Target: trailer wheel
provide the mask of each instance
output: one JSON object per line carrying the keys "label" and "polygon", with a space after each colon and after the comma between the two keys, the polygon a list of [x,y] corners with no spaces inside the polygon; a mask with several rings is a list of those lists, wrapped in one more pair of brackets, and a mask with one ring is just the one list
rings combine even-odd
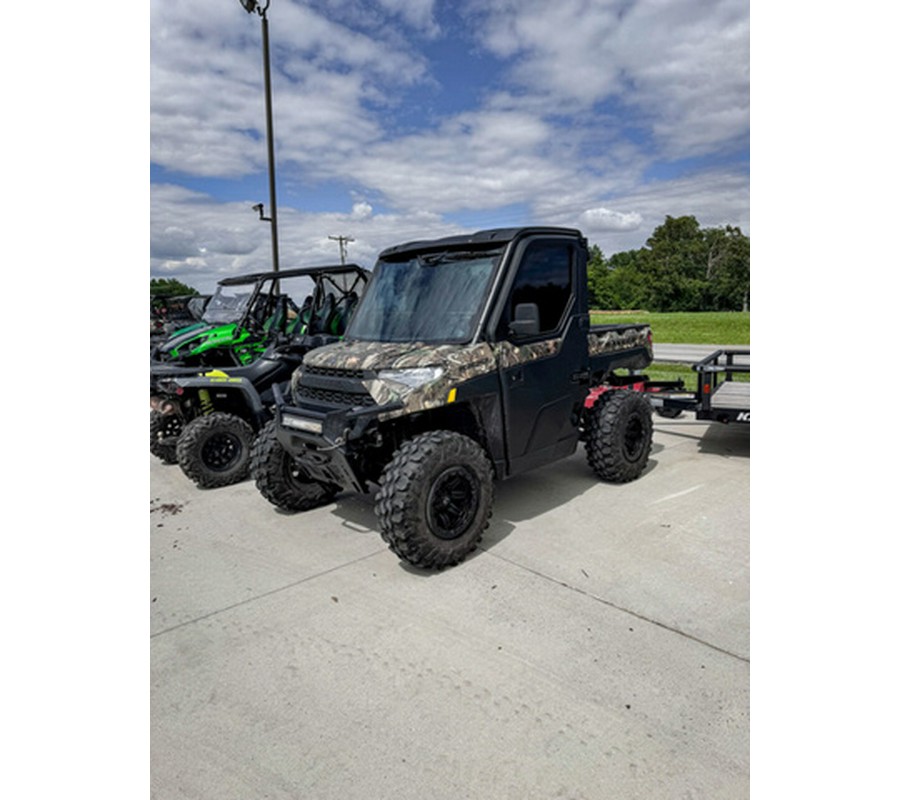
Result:
{"label": "trailer wheel", "polygon": [[476,547],[489,523],[493,500],[493,468],[481,447],[469,437],[451,431],[434,431],[417,436],[403,444],[386,467],[375,500],[375,510],[381,525],[381,535],[396,555],[413,566],[437,570],[460,563]]}
{"label": "trailer wheel", "polygon": [[311,480],[298,463],[284,450],[276,436],[276,423],[273,419],[265,425],[258,435],[251,450],[250,463],[250,472],[260,493],[271,503],[279,508],[290,511],[305,511],[331,502],[338,491],[338,487]]}
{"label": "trailer wheel", "polygon": [[664,418],[671,419],[675,419],[679,418],[683,415],[683,411],[680,409],[660,407],[655,409],[658,415]]}
{"label": "trailer wheel", "polygon": [[172,464],[177,463],[176,448],[177,441],[184,427],[184,421],[181,416],[174,414],[165,415],[153,409],[150,413],[150,452],[165,463]]}
{"label": "trailer wheel", "polygon": [[588,413],[585,445],[588,463],[598,477],[611,483],[624,483],[636,479],[643,471],[648,461],[652,440],[652,421],[650,405],[641,394],[628,390],[611,390],[603,394]]}
{"label": "trailer wheel", "polygon": [[214,488],[233,484],[245,480],[249,474],[250,451],[254,437],[254,431],[248,423],[233,414],[216,412],[211,414],[198,417],[187,424],[178,440],[176,451],[177,460],[183,472],[200,488]]}

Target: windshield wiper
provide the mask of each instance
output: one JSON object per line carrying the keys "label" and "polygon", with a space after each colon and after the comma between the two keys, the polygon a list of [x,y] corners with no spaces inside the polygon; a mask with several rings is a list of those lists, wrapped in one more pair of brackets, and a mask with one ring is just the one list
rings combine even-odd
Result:
{"label": "windshield wiper", "polygon": [[485,250],[449,251],[434,253],[418,254],[416,258],[418,265],[424,267],[432,267],[447,263],[478,260],[488,258],[492,258],[502,253],[502,248],[497,249]]}

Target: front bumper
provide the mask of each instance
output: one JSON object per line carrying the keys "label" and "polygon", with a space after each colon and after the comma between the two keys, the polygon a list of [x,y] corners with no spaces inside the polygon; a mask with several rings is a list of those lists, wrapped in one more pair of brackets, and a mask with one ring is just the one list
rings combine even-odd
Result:
{"label": "front bumper", "polygon": [[353,443],[359,441],[374,417],[404,408],[400,401],[378,406],[356,407],[324,411],[287,405],[281,391],[274,386],[276,434],[280,444],[313,480],[339,486],[343,489],[366,493],[366,482],[357,459],[353,457]]}

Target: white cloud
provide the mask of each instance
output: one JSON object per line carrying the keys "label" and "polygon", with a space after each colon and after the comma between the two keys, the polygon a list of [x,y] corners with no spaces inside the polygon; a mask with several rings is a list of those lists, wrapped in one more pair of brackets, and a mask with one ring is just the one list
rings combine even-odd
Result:
{"label": "white cloud", "polygon": [[[174,186],[153,186],[151,193],[151,277],[176,277],[202,291],[212,291],[217,281],[227,276],[271,269],[270,226],[260,222],[250,207],[243,203],[220,203],[209,197]],[[740,173],[712,172],[700,176],[661,183],[624,193],[605,206],[559,205],[537,216],[532,222],[580,228],[592,243],[598,244],[607,255],[641,247],[666,216],[694,215],[703,227],[737,224],[748,236],[750,232],[748,177]],[[406,241],[450,235],[480,228],[522,224],[522,220],[507,220],[484,212],[477,225],[464,227],[447,222],[440,214],[423,211],[377,214],[369,203],[358,200],[344,213],[303,213],[291,208],[279,207],[279,243],[282,268],[339,263],[338,243],[327,237],[345,234],[355,240],[348,244],[348,260],[370,268],[383,248]]]}
{"label": "white cloud", "polygon": [[[580,227],[608,253],[641,246],[666,215],[694,214],[703,225],[738,224],[749,234],[749,181],[745,174],[725,169],[646,186],[645,178],[656,161],[719,153],[745,140],[749,129],[747,0],[620,0],[503,0],[470,0],[461,6],[476,43],[504,61],[509,71],[485,84],[485,91],[465,111],[421,116],[400,135],[391,111],[403,108],[413,90],[441,92],[427,60],[427,45],[442,35],[434,0],[312,0],[272,4],[269,13],[274,65],[275,135],[279,177],[283,184],[308,188],[321,184],[347,186],[347,209],[340,213],[304,213],[279,201],[279,233],[283,266],[335,262],[340,252],[328,235],[352,235],[348,256],[370,266],[380,248],[402,241],[461,232],[446,216],[466,211],[479,228],[535,223]],[[151,0],[151,161],[196,176],[231,178],[264,173],[266,166],[260,25],[234,2],[196,0],[184,5]],[[173,186],[156,186],[151,195],[151,267],[155,276],[179,272],[211,286],[225,274],[269,268],[269,230],[244,203],[226,203]]]}
{"label": "white cloud", "polygon": [[[265,167],[265,148],[259,143],[265,136],[263,77],[260,25],[256,17],[249,17],[237,3],[223,6],[220,0],[203,0],[181,5],[151,0],[151,159],[164,167],[202,176],[239,177]],[[282,4],[269,11],[275,136],[280,159],[306,164],[321,164],[324,153],[332,158],[382,137],[381,127],[367,106],[384,101],[390,88],[408,86],[426,78],[424,58],[400,42],[377,39],[342,26],[299,4]]]}
{"label": "white cloud", "polygon": [[750,214],[749,175],[727,170],[717,170],[694,176],[636,187],[615,197],[615,206],[629,210],[622,215],[629,217],[639,217],[641,221],[636,227],[623,227],[619,229],[594,225],[590,214],[585,214],[578,218],[565,217],[554,221],[558,224],[571,224],[578,227],[608,255],[618,252],[642,247],[655,228],[662,224],[667,216],[695,216],[702,228],[729,225],[739,226],[744,234],[750,235]]}
{"label": "white cloud", "polygon": [[585,108],[614,97],[641,115],[671,158],[687,157],[708,147],[730,144],[745,134],[749,121],[749,8],[747,0],[702,0],[674,3],[669,0],[636,0],[632,2],[601,0],[557,0],[552,5],[540,0],[508,0],[500,4],[488,0],[469,0],[468,9],[479,20],[483,44],[497,55],[511,60],[512,76],[527,90],[539,94],[548,107],[576,103]]}
{"label": "white cloud", "polygon": [[371,218],[373,211],[373,207],[368,203],[364,201],[358,201],[353,204],[351,216],[355,221]]}
{"label": "white cloud", "polygon": [[[214,198],[171,185],[153,185],[151,189],[151,278],[175,277],[203,292],[212,291],[219,280],[229,276],[271,269],[271,227],[260,221],[248,204],[217,202]],[[368,203],[358,201],[345,213],[303,213],[288,207],[279,207],[278,222],[280,264],[282,269],[296,267],[340,263],[339,243],[327,238],[331,235],[349,235],[355,240],[348,244],[348,260],[371,268],[380,250],[403,241],[461,233],[461,229],[435,214],[416,212],[401,214],[376,214]]]}
{"label": "white cloud", "polygon": [[439,27],[434,18],[434,0],[378,0],[378,2],[385,10],[398,15],[411,26],[431,36],[439,34]]}
{"label": "white cloud", "polygon": [[574,178],[569,167],[555,164],[544,153],[553,144],[553,129],[536,116],[522,112],[489,110],[462,114],[446,120],[435,130],[377,143],[353,157],[346,165],[356,179],[380,193],[391,206],[400,209],[450,212],[465,209],[491,209],[514,203],[530,202],[533,198]]}
{"label": "white cloud", "polygon": [[588,230],[599,232],[611,232],[634,231],[639,227],[643,220],[640,214],[635,212],[617,212],[603,207],[587,209],[581,216],[582,227]]}
{"label": "white cloud", "polygon": [[382,36],[390,36],[391,31],[395,31],[398,39],[411,34],[429,37],[437,36],[440,32],[440,27],[435,19],[435,0],[306,0],[306,4],[324,17],[356,30],[375,32]]}

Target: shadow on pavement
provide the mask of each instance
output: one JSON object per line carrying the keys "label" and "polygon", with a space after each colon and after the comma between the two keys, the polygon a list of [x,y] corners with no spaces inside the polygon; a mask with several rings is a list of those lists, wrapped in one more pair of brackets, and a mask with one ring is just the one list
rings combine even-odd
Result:
{"label": "shadow on pavement", "polygon": [[[489,525],[479,546],[469,559],[477,557],[479,553],[490,549],[515,531],[517,523],[551,512],[599,486],[617,486],[606,484],[595,477],[587,462],[583,447],[579,446],[575,454],[560,462],[495,483],[493,512]],[[330,507],[330,514],[337,519],[343,528],[380,538],[379,525],[374,509],[374,496],[377,489],[373,486],[368,494],[341,493]],[[659,464],[653,456],[664,450],[664,445],[654,442],[648,464],[642,476],[649,474]],[[418,575],[430,575],[439,573],[418,569],[401,562],[403,568]]]}
{"label": "shadow on pavement", "polygon": [[664,432],[666,435],[691,439],[697,442],[699,451],[705,454],[729,457],[750,457],[750,426],[745,424],[729,424],[713,422],[709,423],[686,418],[682,420],[667,420],[663,422],[656,420],[655,425],[659,432]]}

